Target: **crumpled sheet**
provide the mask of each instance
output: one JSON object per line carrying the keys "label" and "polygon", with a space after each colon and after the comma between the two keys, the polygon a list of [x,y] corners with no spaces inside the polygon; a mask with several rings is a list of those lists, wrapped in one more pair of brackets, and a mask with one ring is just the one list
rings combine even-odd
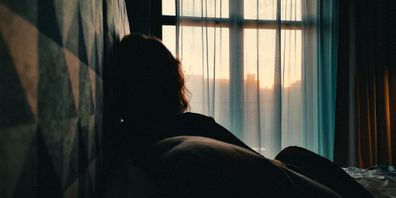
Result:
{"label": "crumpled sheet", "polygon": [[347,173],[363,186],[371,193],[376,197],[383,198],[396,198],[396,170],[394,166],[382,165],[378,166],[374,166],[366,169],[364,169],[353,167],[343,168]]}

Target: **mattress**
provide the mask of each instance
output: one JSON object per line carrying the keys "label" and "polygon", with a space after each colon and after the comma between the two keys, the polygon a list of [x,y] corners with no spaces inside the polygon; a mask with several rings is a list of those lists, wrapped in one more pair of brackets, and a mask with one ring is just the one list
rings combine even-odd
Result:
{"label": "mattress", "polygon": [[374,166],[366,169],[351,167],[343,168],[347,173],[363,186],[371,193],[376,197],[385,198],[396,198],[396,170],[394,166],[382,165],[378,166]]}

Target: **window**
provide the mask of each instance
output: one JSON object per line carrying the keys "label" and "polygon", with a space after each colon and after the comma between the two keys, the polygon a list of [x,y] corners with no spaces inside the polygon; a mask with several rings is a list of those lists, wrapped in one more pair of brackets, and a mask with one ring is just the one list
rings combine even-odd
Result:
{"label": "window", "polygon": [[[290,144],[300,145],[284,140],[272,131],[298,131],[294,134],[284,134],[297,142],[302,142],[303,124],[302,78],[304,77],[302,65],[303,57],[302,47],[303,43],[303,25],[302,0],[162,0],[162,39],[165,45],[171,50],[173,54],[180,57],[187,77],[187,87],[192,93],[191,103],[192,111],[206,114],[214,117],[221,124],[235,133],[240,138],[257,150],[269,156],[277,152],[272,147]],[[283,121],[274,122],[278,118]],[[279,142],[272,141],[279,138]]]}
{"label": "window", "polygon": [[[214,59],[222,63],[217,68],[223,72],[217,78],[229,78],[229,72],[230,66],[228,54],[230,50],[230,33],[235,33],[232,39],[233,43],[242,43],[242,46],[233,46],[232,51],[238,51],[243,50],[243,64],[239,64],[239,67],[243,67],[244,79],[252,78],[256,73],[257,54],[266,65],[271,65],[264,70],[263,74],[273,74],[275,60],[276,36],[276,26],[277,20],[281,20],[281,24],[282,45],[289,45],[282,48],[285,60],[285,64],[294,65],[297,69],[301,69],[302,23],[301,0],[285,0],[281,1],[273,0],[231,0],[233,3],[230,8],[229,0],[180,0],[176,2],[173,0],[162,0],[162,37],[163,41],[175,56],[178,47],[179,54],[183,59],[183,64],[187,67],[187,74],[195,74],[199,73],[197,65],[202,65],[202,60],[196,59],[196,55],[202,53],[200,44],[203,42],[213,43],[215,39],[220,40],[222,44],[216,52],[226,55]],[[183,35],[180,41],[176,42],[177,36],[176,25],[177,21],[176,16],[176,6],[180,6],[180,28],[178,33]],[[274,75],[268,75],[260,81],[262,87],[269,87],[273,86],[274,80]],[[287,86],[301,79],[301,71],[291,78],[285,79],[284,85]],[[281,19],[277,19],[278,6],[280,7]],[[208,56],[212,56],[213,52],[208,51]],[[234,56],[238,57],[242,54],[239,53]],[[258,48],[259,54],[255,53]],[[177,47],[176,43],[181,43]],[[213,57],[208,57],[208,59],[213,59]],[[232,13],[229,8],[233,9]],[[255,45],[260,42],[259,46]]]}

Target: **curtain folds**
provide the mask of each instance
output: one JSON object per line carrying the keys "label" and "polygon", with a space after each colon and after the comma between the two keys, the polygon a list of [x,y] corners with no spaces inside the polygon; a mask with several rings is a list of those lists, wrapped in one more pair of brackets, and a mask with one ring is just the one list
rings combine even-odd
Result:
{"label": "curtain folds", "polygon": [[[290,145],[302,146],[331,159],[333,155],[336,69],[336,8],[335,1],[325,0],[211,0],[176,0],[178,24],[174,31],[176,36],[173,45],[164,39],[165,44],[175,47],[175,53],[182,61],[187,82],[187,87],[191,93],[192,111],[212,116],[221,124],[231,131],[253,148],[268,157],[273,157],[283,148]],[[198,26],[197,21],[201,22]]]}
{"label": "curtain folds", "polygon": [[395,36],[396,18],[396,10],[391,2],[385,0],[373,1],[359,1],[355,0],[340,3],[340,16],[345,19],[340,21],[339,40],[340,45],[338,71],[337,107],[336,134],[335,162],[342,166],[351,166],[368,167],[380,164],[396,164],[396,158],[396,60],[396,40]]}

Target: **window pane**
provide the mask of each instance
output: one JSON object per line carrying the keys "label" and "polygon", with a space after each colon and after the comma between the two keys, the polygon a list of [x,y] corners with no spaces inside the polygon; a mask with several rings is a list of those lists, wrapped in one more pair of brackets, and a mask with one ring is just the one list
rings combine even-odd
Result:
{"label": "window pane", "polygon": [[229,14],[228,9],[229,11],[229,0],[180,0],[180,7],[182,8],[180,14],[182,16],[188,16],[205,17],[226,18],[228,18]]}
{"label": "window pane", "polygon": [[[244,78],[253,82],[257,81],[257,64],[259,64],[259,79],[260,88],[272,88],[274,83],[275,51],[275,30],[268,30],[262,29],[258,31],[255,29],[244,29]],[[282,82],[284,87],[288,87],[301,81],[302,53],[302,30],[282,30],[281,33],[281,55],[280,53],[282,68]],[[259,35],[259,41],[257,41],[257,31]],[[257,60],[257,53],[259,58]]]}
{"label": "window pane", "polygon": [[281,10],[282,8],[281,15],[281,20],[302,21],[302,9],[301,11],[302,0],[282,0],[281,3]]}
{"label": "window pane", "polygon": [[282,61],[281,59],[282,65],[282,78],[283,86],[286,87],[294,86],[300,83],[301,79],[302,55],[302,30],[281,30],[281,53]]}
{"label": "window pane", "polygon": [[[276,136],[274,132],[274,109],[274,91],[273,87],[274,83],[275,67],[275,44],[276,32],[275,30],[263,29],[259,30],[255,29],[245,29],[244,32],[244,111],[244,141],[254,148],[256,150],[268,157],[272,157],[275,152],[273,141]],[[261,135],[262,136],[257,136],[259,130]],[[259,129],[259,124],[261,125]]]}
{"label": "window pane", "polygon": [[[255,82],[257,79],[257,63],[259,63],[259,72],[260,88],[272,88],[274,83],[274,77],[275,55],[275,30],[271,30],[263,29],[258,31],[259,36],[259,40],[257,41],[257,29],[244,29],[244,66],[245,80]],[[259,59],[256,58],[258,54]],[[258,46],[258,51],[256,50]]]}
{"label": "window pane", "polygon": [[162,15],[174,15],[176,14],[175,9],[175,0],[162,0]]}
{"label": "window pane", "polygon": [[[199,17],[204,17],[225,18],[229,18],[229,0],[179,0],[181,10],[180,11],[180,16]],[[176,15],[175,6],[175,0],[162,0],[162,11],[163,15]]]}
{"label": "window pane", "polygon": [[[180,26],[180,37],[179,54],[183,64],[185,74],[190,75],[204,75],[211,78],[229,78],[229,32],[228,28],[199,27],[185,26]],[[174,55],[176,55],[176,33],[175,26],[163,26],[162,29],[163,42]],[[207,71],[208,64],[211,69]],[[216,67],[214,71],[212,67]]]}
{"label": "window pane", "polygon": [[176,57],[176,30],[175,26],[165,25],[163,26],[162,27],[162,41],[165,46],[170,50],[174,57],[175,55]]}
{"label": "window pane", "polygon": [[[282,110],[281,116],[282,130],[282,147],[290,145],[300,145],[303,141],[302,137],[303,129],[303,94],[301,83],[302,51],[302,30],[281,30],[281,48],[280,52],[276,52],[275,46],[276,42],[276,30],[270,30],[244,29],[244,73],[245,77],[244,86],[244,141],[249,145],[266,156],[270,157],[277,153],[277,150],[273,140],[277,137],[274,131],[274,125],[276,118],[276,109],[274,108],[277,103],[274,93],[275,61],[276,53],[280,53],[281,68],[282,94],[281,100]],[[258,132],[261,136],[257,137]]]}
{"label": "window pane", "polygon": [[[214,116],[216,120],[224,126],[228,128],[230,115],[229,104],[229,28],[222,28],[181,26],[180,31],[180,38],[179,53],[183,68],[184,73],[186,77],[186,85],[191,94],[190,105],[191,103],[191,111],[201,113],[208,115]],[[163,26],[163,42],[174,54],[175,50],[175,26]]]}
{"label": "window pane", "polygon": [[[244,0],[244,19],[257,19],[268,20],[276,20],[276,12],[277,0]],[[302,20],[302,9],[301,11],[302,1],[300,0],[281,0],[281,20],[285,20],[300,21]],[[258,11],[258,16],[256,15]]]}
{"label": "window pane", "polygon": [[257,4],[257,0],[244,0],[244,18],[247,19],[257,19],[257,11],[259,11],[258,18],[259,19],[271,20],[275,20],[276,18],[276,0],[259,0],[258,3],[258,7]]}
{"label": "window pane", "polygon": [[304,133],[303,116],[304,98],[301,80],[302,56],[302,30],[281,30],[281,36],[282,78],[283,89],[282,90],[282,142],[282,147],[290,145],[297,145],[301,146],[304,141],[304,136],[300,135]]}

